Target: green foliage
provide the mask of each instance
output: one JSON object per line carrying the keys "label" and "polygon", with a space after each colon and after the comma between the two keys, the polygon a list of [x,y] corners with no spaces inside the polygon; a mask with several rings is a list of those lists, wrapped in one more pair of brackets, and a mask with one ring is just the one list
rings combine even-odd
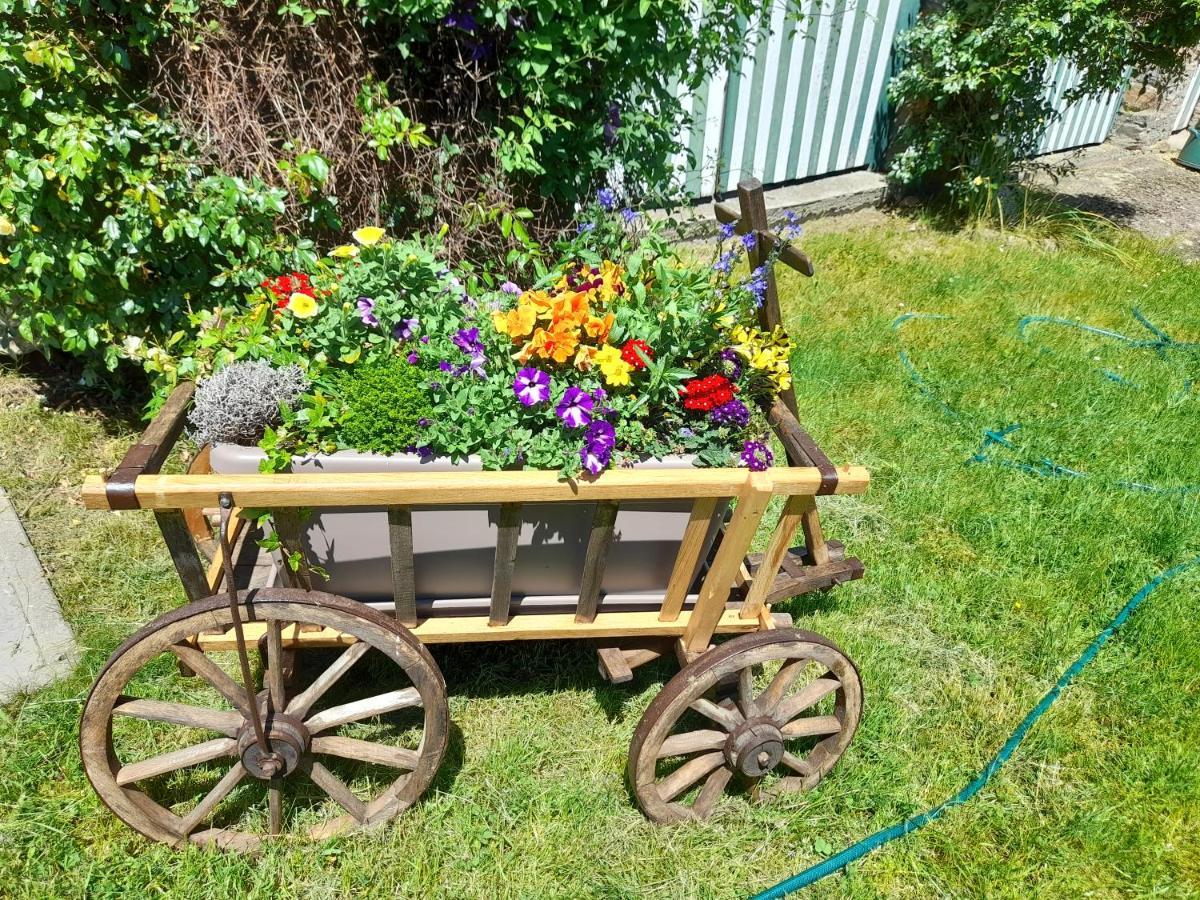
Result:
{"label": "green foliage", "polygon": [[1082,83],[1063,97],[1068,101],[1090,94],[1118,89],[1125,83],[1128,66],[1136,73],[1156,68],[1165,74],[1177,73],[1183,64],[1183,50],[1200,42],[1200,3],[1195,0],[948,0],[939,11],[927,13],[902,38],[903,68],[890,83],[891,98],[902,107],[890,173],[897,181],[935,191],[946,189],[960,206],[983,206],[1036,149],[1038,141],[1055,114],[1043,90],[1046,65],[1064,57],[1082,69]]}
{"label": "green foliage", "polygon": [[[87,358],[92,372],[115,369],[122,356],[136,355],[144,339],[165,343],[180,339],[191,307],[256,284],[266,271],[299,266],[312,258],[307,246],[275,233],[282,207],[282,193],[254,182],[210,172],[197,163],[193,148],[174,126],[143,106],[125,71],[130,65],[130,51],[114,22],[88,3],[3,0],[0,4],[0,231],[0,325],[43,351],[61,349]],[[136,43],[152,39],[154,18],[132,14],[130,40]]]}
{"label": "green foliage", "polygon": [[423,443],[424,425],[433,414],[430,397],[424,383],[424,373],[402,357],[390,355],[349,368],[338,375],[335,385],[344,406],[344,419],[340,433],[340,442],[346,446],[360,451],[387,454],[410,452]]}
{"label": "green foliage", "polygon": [[444,0],[355,0],[367,27],[391,41],[391,48],[417,66],[431,68],[445,56],[455,54],[494,81],[494,96],[478,110],[497,137],[496,155],[506,174],[533,182],[546,196],[577,201],[592,186],[596,174],[619,164],[626,184],[638,194],[664,192],[669,182],[669,160],[686,117],[679,100],[679,85],[695,87],[719,65],[741,54],[765,22],[766,0],[714,0],[698,14],[694,5],[673,0],[623,0],[613,3],[581,3],[576,0],[548,0],[534,4],[500,0],[457,4]]}

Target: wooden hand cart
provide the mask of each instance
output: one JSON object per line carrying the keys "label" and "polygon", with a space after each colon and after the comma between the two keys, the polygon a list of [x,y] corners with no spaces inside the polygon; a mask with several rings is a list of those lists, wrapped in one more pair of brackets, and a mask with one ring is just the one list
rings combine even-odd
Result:
{"label": "wooden hand cart", "polygon": [[[853,663],[836,645],[770,611],[774,602],[862,576],[862,565],[822,536],[815,496],[865,491],[869,473],[858,467],[835,468],[797,422],[790,390],[768,413],[791,465],[767,469],[616,470],[570,483],[542,471],[395,474],[215,475],[205,471],[203,451],[187,475],[157,474],[182,431],[193,386],[182,385],[112,475],[87,479],[82,495],[87,508],[153,510],[190,602],[148,624],[117,649],[97,677],[82,715],[80,739],[84,770],[103,802],[126,823],[148,837],[182,846],[192,841],[251,851],[272,835],[301,833],[315,839],[388,821],[419,799],[433,779],[447,746],[449,719],[445,682],[424,644],[564,638],[596,639],[601,673],[614,682],[630,681],[633,669],[674,649],[682,666],[646,710],[632,740],[627,771],[638,802],[650,819],[665,822],[707,817],[724,793],[747,789],[756,796],[813,788],[835,765],[855,733],[861,710],[861,683]],[[248,530],[237,509],[268,509],[285,548],[299,545],[300,507],[387,507],[390,534],[395,614],[314,589],[306,568],[287,573],[292,586],[239,589],[232,555]],[[467,497],[472,504],[501,504],[490,609],[487,616],[417,617],[410,509],[462,504]],[[510,514],[517,503],[593,501],[596,509],[575,612],[542,614],[512,611],[510,584],[519,522]],[[599,588],[617,507],[625,501],[690,500],[693,508],[661,606],[651,611],[604,611]],[[739,184],[741,211],[718,203],[717,216],[758,237],[751,264],[764,262],[778,239],[768,231],[761,184]],[[765,553],[747,553],[773,496],[787,498]],[[694,605],[684,607],[714,517],[729,517],[705,562]],[[780,321],[772,275],[761,323],[770,328]],[[809,275],[813,270],[803,255],[790,247],[780,258]],[[220,510],[215,536],[205,509]],[[324,654],[296,654],[300,648],[327,648]],[[738,635],[713,647],[713,635]],[[345,677],[355,665],[367,678]],[[805,545],[791,549],[798,528]]]}

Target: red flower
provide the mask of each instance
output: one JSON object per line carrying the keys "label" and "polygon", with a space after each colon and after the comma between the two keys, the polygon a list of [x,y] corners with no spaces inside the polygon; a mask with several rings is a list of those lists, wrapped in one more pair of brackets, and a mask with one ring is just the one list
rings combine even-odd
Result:
{"label": "red flower", "polygon": [[[654,360],[654,353],[651,347],[644,341],[640,339],[630,339],[623,345],[621,356],[625,362],[635,369],[643,369],[647,367],[642,355],[648,360]],[[640,349],[642,356],[638,353]]]}
{"label": "red flower", "polygon": [[301,293],[316,297],[307,273],[293,272],[289,275],[282,275],[275,278],[268,278],[261,282],[260,286],[268,291],[274,296],[277,309],[286,309],[290,296],[295,293]]}
{"label": "red flower", "polygon": [[706,377],[689,380],[682,385],[680,392],[682,403],[685,409],[706,412],[723,405],[734,399],[736,388],[725,375],[715,374]]}

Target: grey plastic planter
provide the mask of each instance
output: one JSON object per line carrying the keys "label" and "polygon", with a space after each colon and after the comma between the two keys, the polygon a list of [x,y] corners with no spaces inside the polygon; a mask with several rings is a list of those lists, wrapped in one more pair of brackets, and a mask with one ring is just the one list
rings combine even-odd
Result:
{"label": "grey plastic planter", "polygon": [[[413,536],[418,607],[424,615],[486,613],[490,596],[497,534],[498,506],[414,508]],[[525,504],[513,580],[513,610],[557,612],[575,609],[593,512],[593,503]],[[601,610],[654,609],[660,604],[691,509],[688,502],[622,503],[616,522],[603,583]],[[328,571],[329,579],[320,589],[367,602],[389,605],[392,595],[386,511],[380,508],[327,508],[313,514],[306,530],[306,550],[313,562]],[[293,471],[347,473],[482,470],[476,457],[457,465],[444,458],[427,460],[412,454],[389,456],[343,451],[296,460]],[[258,448],[217,444],[211,451],[212,470],[222,474],[256,473],[264,454]],[[693,457],[672,457],[638,464],[646,468],[691,468]],[[722,516],[717,515],[709,536],[710,545]]]}

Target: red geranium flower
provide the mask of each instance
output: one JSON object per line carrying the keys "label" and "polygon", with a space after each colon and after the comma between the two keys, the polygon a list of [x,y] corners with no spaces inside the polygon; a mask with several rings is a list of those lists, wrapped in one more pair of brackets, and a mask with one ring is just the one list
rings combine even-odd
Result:
{"label": "red geranium flower", "polygon": [[[630,339],[622,347],[621,358],[634,369],[646,369],[646,360],[654,360],[654,353],[651,347],[644,341],[640,339]],[[641,351],[641,356],[637,351]]]}
{"label": "red geranium flower", "polygon": [[686,410],[708,412],[717,407],[722,406],[732,400],[737,389],[724,375],[715,374],[702,378],[693,379],[684,383],[680,389],[681,401]]}
{"label": "red geranium flower", "polygon": [[274,296],[277,309],[283,309],[287,307],[289,299],[293,293],[302,293],[316,298],[307,273],[293,272],[289,275],[284,275],[266,279],[259,285]]}

